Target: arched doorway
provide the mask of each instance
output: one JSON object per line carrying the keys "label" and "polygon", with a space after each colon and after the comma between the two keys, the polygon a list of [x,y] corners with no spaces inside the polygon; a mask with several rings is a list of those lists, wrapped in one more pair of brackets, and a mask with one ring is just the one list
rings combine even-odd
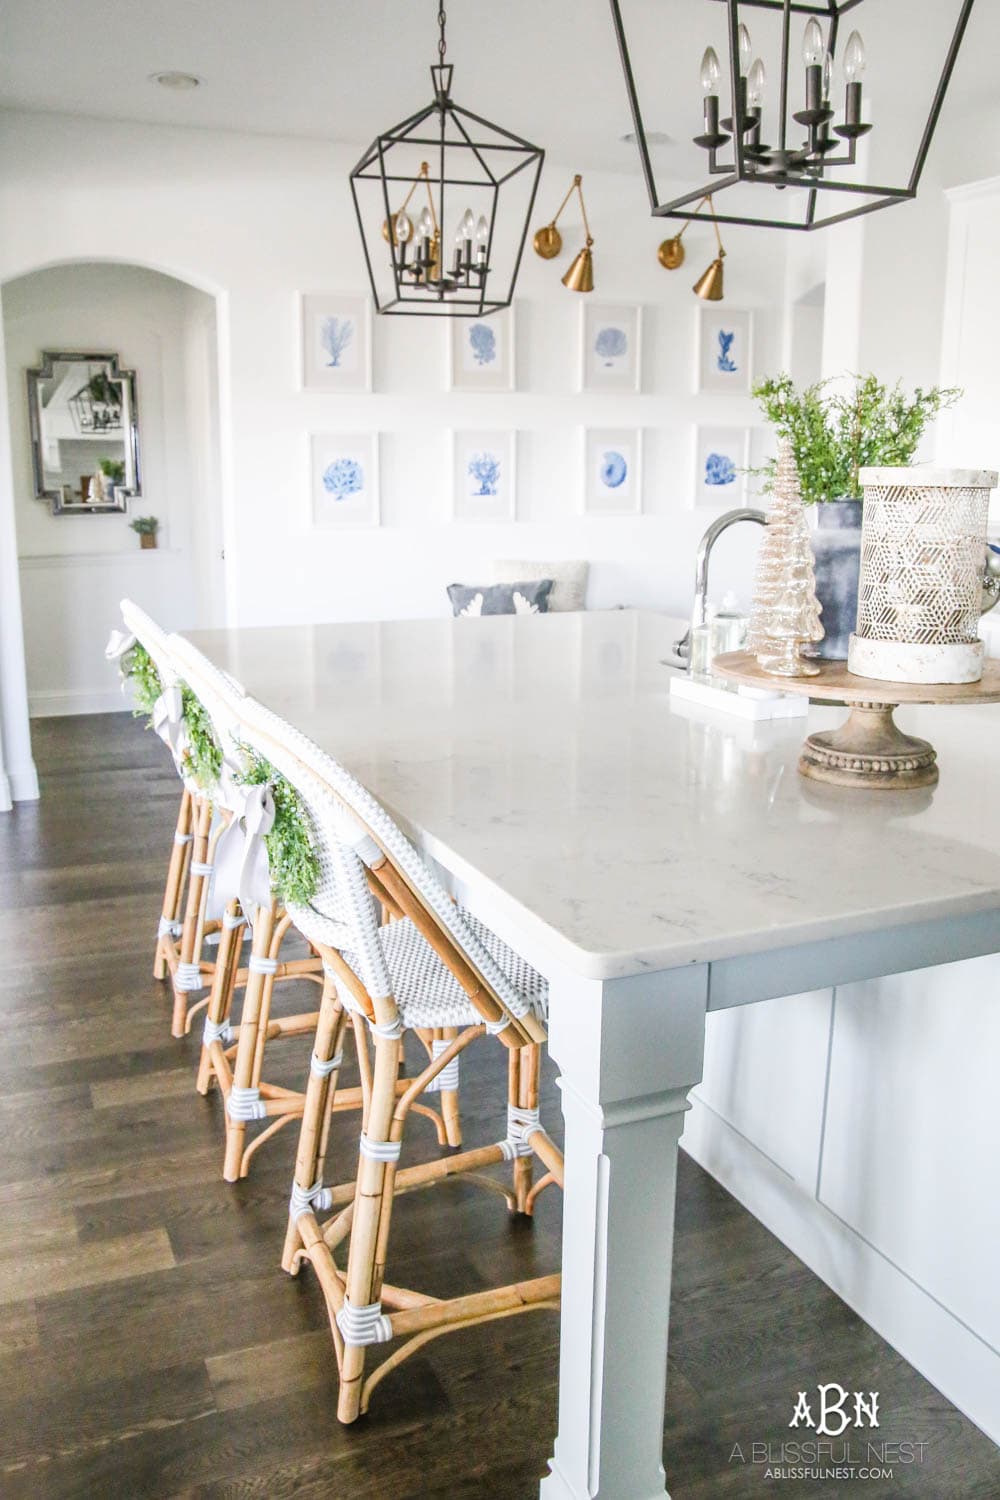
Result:
{"label": "arched doorway", "polygon": [[[226,614],[221,491],[217,302],[215,295],[182,279],[145,266],[100,260],[51,265],[5,281],[2,292],[13,484],[13,507],[23,624],[28,701],[32,715],[63,714],[120,708],[123,703],[103,658],[103,644],[122,595],[134,597],[168,629],[223,624]],[[52,506],[34,497],[25,371],[48,349],[117,352],[123,366],[136,371],[143,493],[129,501],[128,514],[52,514]],[[144,551],[129,522],[151,514],[159,520],[158,547]]]}

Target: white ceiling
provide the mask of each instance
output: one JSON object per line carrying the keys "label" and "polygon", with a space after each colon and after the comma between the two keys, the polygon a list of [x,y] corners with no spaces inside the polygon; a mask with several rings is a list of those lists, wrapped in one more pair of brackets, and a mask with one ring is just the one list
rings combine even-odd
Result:
{"label": "white ceiling", "polygon": [[[303,136],[360,144],[431,99],[427,66],[436,59],[436,0],[80,0],[2,0],[3,26],[0,32],[0,104],[13,107],[140,121]],[[636,153],[620,137],[631,127],[607,0],[452,0],[449,9],[449,60],[456,64],[455,99],[544,146],[553,158],[591,168],[636,170]],[[724,7],[704,0],[625,0],[625,14],[651,43],[636,49],[646,88],[646,128],[664,130],[682,144],[657,148],[665,175],[684,176],[704,164],[688,139],[699,127],[698,64],[707,38],[721,42]],[[896,52],[892,27],[901,26],[908,41],[924,48],[930,68],[941,56],[927,29],[945,12],[954,17],[957,0],[870,0],[861,8],[871,57],[868,79],[883,106],[888,102],[881,58]],[[995,61],[1000,52],[1000,4],[978,0],[947,106],[956,113],[997,99]],[[171,69],[193,72],[206,80],[197,91],[173,93],[148,81],[150,73]],[[894,82],[914,93],[913,73],[894,68]]]}

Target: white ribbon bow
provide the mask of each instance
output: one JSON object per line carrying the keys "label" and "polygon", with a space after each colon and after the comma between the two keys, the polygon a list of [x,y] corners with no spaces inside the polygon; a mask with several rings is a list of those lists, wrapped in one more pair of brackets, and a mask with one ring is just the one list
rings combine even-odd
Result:
{"label": "white ribbon bow", "polygon": [[105,658],[110,661],[118,660],[136,644],[136,636],[117,629],[112,629],[105,650]]}
{"label": "white ribbon bow", "polygon": [[170,750],[179,774],[183,775],[182,757],[188,746],[188,735],[183,716],[183,699],[179,683],[164,689],[154,705],[152,712],[152,728]]}
{"label": "white ribbon bow", "polygon": [[275,809],[271,786],[263,784],[233,789],[243,794],[243,810],[235,814],[218,839],[214,859],[214,876],[209,915],[218,917],[230,900],[237,896],[248,922],[252,924],[258,906],[270,907],[272,898],[268,854],[265,840],[274,823]]}

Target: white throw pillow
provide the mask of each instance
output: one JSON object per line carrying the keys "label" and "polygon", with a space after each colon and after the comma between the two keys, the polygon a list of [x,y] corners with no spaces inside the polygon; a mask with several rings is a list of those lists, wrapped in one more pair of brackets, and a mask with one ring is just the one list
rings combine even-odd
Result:
{"label": "white throw pillow", "polygon": [[522,581],[552,578],[553,585],[548,604],[549,612],[577,611],[585,609],[589,564],[586,560],[538,561],[510,560],[495,560],[492,565],[493,581],[499,583],[517,583]]}

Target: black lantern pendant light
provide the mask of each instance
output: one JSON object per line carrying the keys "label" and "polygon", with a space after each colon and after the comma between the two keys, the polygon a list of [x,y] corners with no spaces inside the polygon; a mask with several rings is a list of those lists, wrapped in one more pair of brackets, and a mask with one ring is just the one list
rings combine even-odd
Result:
{"label": "black lantern pendant light", "polygon": [[512,299],[545,152],[520,137],[456,105],[451,98],[453,66],[446,64],[445,9],[438,7],[438,63],[431,67],[434,102],[377,137],[349,176],[369,276],[377,311],[384,314],[483,316],[508,305]]}
{"label": "black lantern pendant light", "polygon": [[[640,156],[654,216],[805,230],[814,230],[914,198],[974,1],[959,0],[956,21],[906,186],[879,186],[839,174],[857,167],[857,142],[874,129],[865,119],[862,80],[867,58],[860,31],[866,0],[723,0],[727,14],[728,83],[724,92],[728,117],[720,118],[720,88],[724,71],[714,47],[706,48],[701,65],[702,129],[692,140],[705,152],[710,182],[665,202],[657,191],[620,0],[610,1]],[[753,48],[750,29],[756,11],[777,13],[780,26],[779,54],[770,65],[778,86],[768,88],[768,69]],[[759,187],[759,213],[725,212],[724,190],[741,185]],[[724,199],[718,212],[712,198]],[[700,0],[686,0],[689,11]],[[936,0],[936,11],[947,0]]]}

